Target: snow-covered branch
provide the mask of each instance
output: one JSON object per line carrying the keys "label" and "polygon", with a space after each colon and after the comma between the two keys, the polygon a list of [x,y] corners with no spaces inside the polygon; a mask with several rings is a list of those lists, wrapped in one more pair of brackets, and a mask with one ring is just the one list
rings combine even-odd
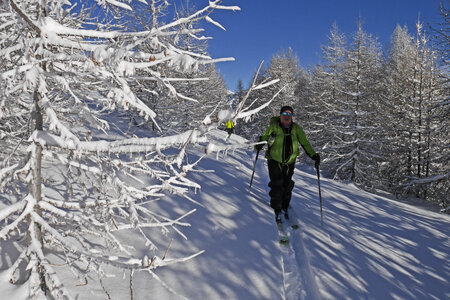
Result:
{"label": "snow-covered branch", "polygon": [[188,141],[194,144],[207,142],[206,137],[202,135],[197,131],[191,131],[191,130],[180,134],[166,137],[141,138],[139,139],[133,138],[114,141],[102,141],[80,142],[76,145],[72,143],[67,143],[67,141],[58,136],[42,131],[35,131],[30,138],[30,140],[38,143],[44,147],[49,146],[67,149],[70,150],[77,150],[87,152],[92,152],[97,153],[101,152],[114,153],[146,153],[154,151],[161,151],[173,147],[184,145]]}
{"label": "snow-covered branch", "polygon": [[[185,103],[204,104],[191,87],[200,82],[206,86],[209,78],[218,77],[212,65],[234,58],[212,58],[203,50],[184,46],[191,41],[198,43],[208,38],[196,36],[204,30],[193,25],[203,20],[224,29],[211,15],[213,10],[239,10],[236,6],[219,5],[220,1],[209,1],[204,8],[172,21],[136,25],[126,12],[141,7],[130,1],[111,0],[87,2],[78,7],[69,7],[63,0],[37,1],[12,0],[0,7],[2,69],[0,79],[0,118],[6,129],[0,128],[1,158],[0,191],[8,190],[8,202],[0,212],[0,239],[16,238],[24,251],[11,265],[10,282],[17,282],[19,273],[24,272],[29,279],[30,297],[42,296],[47,291],[55,298],[69,295],[53,269],[47,250],[56,251],[66,267],[82,282],[91,270],[104,277],[101,265],[105,264],[124,269],[140,269],[152,271],[158,268],[196,257],[201,251],[183,258],[171,259],[156,255],[161,243],[153,234],[155,230],[188,238],[183,231],[195,209],[178,212],[163,210],[157,201],[169,197],[185,199],[193,206],[202,206],[189,193],[202,187],[188,175],[200,168],[201,157],[193,163],[187,159],[191,145],[205,146],[209,141],[207,135],[215,126],[195,125],[183,130],[172,130],[170,120],[161,126],[161,110],[176,106],[188,111]],[[136,254],[123,236],[123,231],[136,235],[138,241],[145,243],[143,258]],[[218,95],[211,89],[201,88],[210,92],[209,99],[217,108],[226,95]],[[96,11],[97,15],[90,15],[90,11]]]}

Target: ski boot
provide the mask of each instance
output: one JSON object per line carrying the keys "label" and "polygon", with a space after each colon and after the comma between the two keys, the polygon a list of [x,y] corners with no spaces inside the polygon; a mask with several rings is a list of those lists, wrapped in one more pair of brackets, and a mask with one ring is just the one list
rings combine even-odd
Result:
{"label": "ski boot", "polygon": [[281,219],[281,210],[275,210],[275,219],[277,224],[281,224],[282,220]]}

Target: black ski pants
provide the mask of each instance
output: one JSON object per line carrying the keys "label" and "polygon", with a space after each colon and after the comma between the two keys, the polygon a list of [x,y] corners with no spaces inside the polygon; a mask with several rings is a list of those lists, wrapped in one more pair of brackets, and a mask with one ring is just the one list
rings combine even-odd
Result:
{"label": "black ski pants", "polygon": [[270,202],[271,207],[275,210],[288,209],[292,194],[292,190],[294,186],[294,181],[292,181],[292,177],[294,172],[294,163],[287,165],[283,165],[275,160],[269,159],[268,162],[268,169],[269,173],[270,181],[268,185],[270,188],[269,195],[271,199]]}

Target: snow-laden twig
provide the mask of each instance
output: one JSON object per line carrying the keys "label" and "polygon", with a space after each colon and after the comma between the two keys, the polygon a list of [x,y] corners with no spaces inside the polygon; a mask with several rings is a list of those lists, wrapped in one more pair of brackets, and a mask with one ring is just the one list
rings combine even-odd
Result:
{"label": "snow-laden twig", "polygon": [[159,267],[166,266],[177,263],[182,262],[186,262],[184,261],[190,260],[200,255],[206,251],[204,250],[202,250],[190,256],[182,258],[173,259],[157,260],[153,263],[153,267]]}
{"label": "snow-laden twig", "polygon": [[164,282],[160,277],[156,275],[156,273],[149,269],[148,272],[152,277],[154,279],[158,282],[168,291],[172,294],[181,299],[187,300],[189,299],[183,296],[178,293]]}
{"label": "snow-laden twig", "polygon": [[[144,228],[165,227],[176,225],[188,227],[191,225],[188,223],[184,223],[180,222],[180,220],[193,213],[197,210],[193,209],[175,220],[165,222],[153,223],[141,223],[135,227]],[[117,227],[117,230],[120,230],[136,228],[132,225],[121,225]]]}
{"label": "snow-laden twig", "polygon": [[118,7],[121,8],[128,10],[130,10],[131,12],[132,8],[130,6],[120,1],[116,0],[105,0],[106,2]]}
{"label": "snow-laden twig", "polygon": [[426,184],[433,183],[441,181],[448,180],[450,177],[450,173],[446,173],[448,174],[444,174],[431,177],[416,179],[410,181],[406,183],[402,184],[402,186],[409,187],[407,186],[412,186],[416,184]]}
{"label": "snow-laden twig", "polygon": [[71,213],[69,213],[56,207],[45,201],[40,201],[39,203],[39,207],[40,207],[53,215],[58,217],[65,218],[81,223],[83,220],[78,216]]}
{"label": "snow-laden twig", "polygon": [[204,19],[208,22],[215,25],[216,26],[224,30],[225,31],[227,30],[218,22],[213,20],[211,17],[208,16]]}
{"label": "snow-laden twig", "polygon": [[209,154],[217,152],[217,155],[221,152],[236,151],[234,150],[241,149],[248,149],[246,150],[252,149],[255,145],[262,144],[260,143],[247,143],[243,144],[225,145],[220,145],[210,142],[207,146],[205,150],[206,154]]}
{"label": "snow-laden twig", "polygon": [[24,198],[24,200],[18,202],[6,207],[1,210],[0,211],[0,222],[7,218],[13,214],[20,212],[22,212],[25,207],[27,203],[27,202]]}
{"label": "snow-laden twig", "polygon": [[[26,203],[22,209],[20,215],[12,222],[3,227],[0,231],[0,239],[6,239],[9,233],[19,227],[19,226],[22,222],[26,221],[26,219],[30,214],[33,210],[36,203],[36,201],[31,194],[29,194],[21,201],[25,203]],[[18,213],[19,210],[14,211]]]}
{"label": "snow-laden twig", "polygon": [[72,148],[76,149],[78,144],[80,143],[80,140],[59,120],[54,110],[53,110],[47,97],[43,97],[41,101],[42,101],[42,107],[45,111],[48,119],[49,125],[49,130],[53,130],[56,129],[60,135],[63,140]]}
{"label": "snow-laden twig", "polygon": [[[269,101],[258,107],[254,109],[250,110],[243,110],[236,115],[235,120],[240,119],[248,119],[250,116],[254,115],[263,109],[269,106],[276,97],[283,91],[284,87],[281,89],[275,94],[273,96]],[[278,82],[278,80],[274,81],[271,82]]]}
{"label": "snow-laden twig", "polygon": [[20,272],[19,267],[22,263],[28,259],[28,249],[24,249],[20,254],[14,263],[8,268],[7,273],[7,279],[8,277],[10,283],[14,284],[18,281]]}

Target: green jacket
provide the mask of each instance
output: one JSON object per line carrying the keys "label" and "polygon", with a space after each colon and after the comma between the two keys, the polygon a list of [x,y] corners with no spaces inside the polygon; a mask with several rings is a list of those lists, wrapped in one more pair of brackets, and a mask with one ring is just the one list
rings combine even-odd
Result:
{"label": "green jacket", "polygon": [[[261,137],[260,140],[264,141],[268,141],[268,150],[265,155],[267,159],[271,159],[284,164],[290,164],[294,163],[296,158],[299,154],[299,148],[298,144],[300,143],[309,157],[312,157],[315,153],[310,144],[303,129],[297,124],[293,122],[290,128],[285,132],[280,124],[280,117],[271,117],[270,124]],[[291,149],[286,149],[286,141],[285,137],[291,135],[292,141]],[[285,157],[287,153],[291,153],[289,157]]]}
{"label": "green jacket", "polygon": [[234,124],[233,121],[229,120],[227,121],[226,122],[226,128],[234,128]]}

